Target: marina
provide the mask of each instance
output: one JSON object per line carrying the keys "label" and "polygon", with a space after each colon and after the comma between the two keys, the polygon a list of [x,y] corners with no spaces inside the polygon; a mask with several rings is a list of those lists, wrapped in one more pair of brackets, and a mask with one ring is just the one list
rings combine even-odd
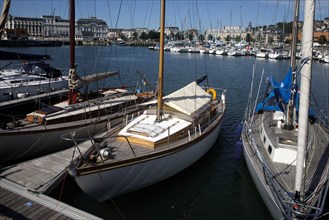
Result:
{"label": "marina", "polygon": [[[316,21],[317,31],[316,48],[313,39],[314,1],[306,1],[302,46],[298,42],[298,13],[294,12],[291,38],[281,32],[281,24],[277,23],[275,27],[252,27],[250,22],[247,28],[242,30],[242,18],[240,5],[241,27],[235,26],[205,30],[203,34],[194,28],[186,31],[168,25],[179,3],[173,7],[172,2],[163,0],[155,2],[160,11],[160,25],[155,30],[110,28],[104,20],[96,17],[96,1],[94,5],[95,16],[76,19],[76,9],[81,14],[81,2],[70,0],[65,10],[68,19],[61,19],[61,12],[30,19],[8,15],[10,0],[4,0],[3,18],[16,29],[24,22],[26,28],[38,26],[30,37],[25,29],[15,33],[7,28],[4,33],[4,38],[27,42],[32,46],[6,47],[6,54],[47,54],[52,59],[46,59],[49,72],[37,74],[41,68],[35,67],[32,74],[6,68],[12,64],[21,64],[22,60],[0,60],[3,72],[1,100],[0,109],[0,219],[164,219],[223,219],[227,220],[282,219],[327,219],[329,212],[329,198],[327,194],[329,187],[329,82],[328,47],[323,46],[327,18]],[[68,43],[57,45],[43,45],[49,38],[56,42],[59,38]],[[178,1],[193,9],[189,26],[194,26],[194,4]],[[46,75],[50,78],[34,83],[30,78],[41,78],[37,75]],[[65,86],[56,91],[50,79]],[[299,0],[295,0],[294,10],[299,10]],[[62,100],[54,102],[50,98],[50,94]],[[135,10],[146,2],[139,1]],[[48,36],[39,42],[41,35]],[[43,93],[49,88],[52,93]],[[208,6],[206,0],[202,6]]]}
{"label": "marina", "polygon": [[[187,216],[197,219],[204,217],[215,220],[219,215],[226,219],[253,219],[257,216],[262,219],[271,219],[251,180],[244,161],[234,159],[234,147],[236,140],[236,129],[243,116],[250,88],[250,82],[253,66],[256,65],[255,81],[260,80],[260,74],[264,67],[269,73],[275,73],[276,78],[282,79],[289,64],[289,60],[274,60],[258,59],[254,57],[239,57],[219,56],[183,53],[165,53],[165,60],[169,63],[166,80],[170,83],[164,94],[168,94],[183,84],[195,79],[195,67],[205,71],[223,86],[231,88],[227,93],[228,111],[225,116],[220,134],[212,149],[193,166],[167,180],[133,193],[128,194],[113,200],[101,203],[96,202],[84,194],[68,175],[64,185],[60,184],[48,195],[55,199],[61,198],[60,200],[65,203],[104,219],[122,219],[122,215],[128,218],[136,218],[143,219],[147,218],[170,219],[183,218]],[[136,69],[145,74],[150,84],[154,85],[156,78],[157,64],[157,53],[144,47],[127,47],[115,46],[118,54],[118,61],[121,68],[121,76],[125,76],[125,84],[130,85],[139,80],[139,75],[134,73]],[[320,107],[326,112],[329,65],[314,60],[313,92],[320,95],[319,99]],[[86,57],[82,56],[87,50],[92,58],[100,48],[101,53],[105,54],[109,47],[77,47],[77,55],[83,64],[79,66],[92,66],[92,62]],[[68,59],[62,56],[68,53],[69,47],[62,47],[51,50],[51,56],[55,58],[52,62],[66,63]],[[125,65],[128,53],[139,58],[129,66]],[[185,74],[179,75],[181,67],[178,69],[178,64],[182,66],[187,70]],[[119,82],[114,78],[108,81],[109,85],[115,85]],[[35,52],[37,48],[26,48],[23,52]],[[40,182],[32,186],[31,188],[39,186]],[[194,66],[189,64],[192,62],[197,64]],[[50,178],[44,178],[43,183]],[[47,165],[41,165],[44,169]],[[205,62],[206,66],[201,64]]]}

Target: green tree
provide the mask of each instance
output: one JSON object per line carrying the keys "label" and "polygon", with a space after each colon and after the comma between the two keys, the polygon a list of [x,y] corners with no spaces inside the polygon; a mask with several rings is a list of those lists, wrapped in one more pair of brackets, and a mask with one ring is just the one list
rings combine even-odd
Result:
{"label": "green tree", "polygon": [[324,35],[320,35],[319,38],[319,42],[321,45],[326,44],[327,40],[325,36]]}
{"label": "green tree", "polygon": [[214,39],[212,35],[210,33],[208,36],[208,40],[213,40]]}
{"label": "green tree", "polygon": [[132,36],[133,36],[133,40],[137,40],[138,38],[138,33],[136,32],[134,32]]}
{"label": "green tree", "polygon": [[241,40],[241,36],[236,36],[235,39],[236,42],[240,42]]}
{"label": "green tree", "polygon": [[232,36],[228,35],[225,37],[225,41],[228,42],[231,40],[231,37]]}
{"label": "green tree", "polygon": [[246,38],[246,42],[250,43],[251,41],[251,34],[249,33],[247,33]]}
{"label": "green tree", "polygon": [[203,42],[205,39],[205,37],[202,33],[201,36],[200,34],[198,38],[199,40],[199,41]]}
{"label": "green tree", "polygon": [[160,38],[160,33],[156,31],[152,30],[150,31],[149,32],[147,36],[148,39],[155,40],[159,40]]}
{"label": "green tree", "polygon": [[147,38],[147,34],[143,31],[140,36],[139,38],[142,40],[146,40]]}

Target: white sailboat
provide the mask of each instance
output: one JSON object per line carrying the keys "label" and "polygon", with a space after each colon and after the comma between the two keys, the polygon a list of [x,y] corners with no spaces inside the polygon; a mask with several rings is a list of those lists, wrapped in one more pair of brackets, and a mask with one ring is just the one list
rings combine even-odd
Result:
{"label": "white sailboat", "polygon": [[162,93],[163,84],[164,42],[165,0],[161,0],[161,20],[158,97],[156,105],[149,103],[150,107],[141,115],[121,126],[113,127],[106,132],[94,138],[83,143],[90,146],[89,151],[68,167],[69,172],[83,191],[88,195],[98,201],[104,201],[151,185],[170,177],[188,167],[202,157],[213,145],[218,137],[221,127],[226,108],[224,91],[220,100],[216,100],[217,94],[213,88],[206,90],[198,85],[207,78],[206,77],[191,83],[180,89],[164,97]]}
{"label": "white sailboat", "polygon": [[19,68],[8,69],[4,69],[0,70],[0,102],[4,102],[12,100],[21,99],[28,97],[33,97],[42,94],[51,94],[51,92],[65,90],[62,92],[67,91],[68,80],[68,76],[64,76],[60,70],[53,68],[50,64],[43,61],[31,61],[22,63]]}
{"label": "white sailboat", "polygon": [[[323,213],[324,205],[327,196],[329,172],[329,147],[328,118],[324,121],[320,120],[326,117],[315,116],[309,106],[312,64],[313,21],[314,17],[314,1],[308,0],[305,3],[305,10],[302,46],[303,59],[299,68],[294,68],[294,61],[284,80],[280,83],[275,82],[271,77],[270,81],[274,89],[267,93],[265,100],[256,106],[252,103],[247,108],[243,124],[243,130],[241,136],[244,152],[244,157],[251,176],[266,206],[274,219],[316,219]],[[295,2],[295,24],[297,24],[298,16],[299,1]],[[300,90],[297,85],[297,76],[300,72],[301,76]],[[296,51],[296,47],[293,43],[293,51]]]}
{"label": "white sailboat", "polygon": [[[11,63],[0,69],[0,110],[2,110],[3,103],[12,100],[21,99],[47,93],[50,97],[52,92],[67,89],[68,77],[62,75],[61,71],[53,67],[48,63],[46,63],[44,59],[51,58],[47,55],[25,54],[22,53],[0,50],[0,59],[10,60],[15,59],[25,60],[18,68],[7,68]],[[11,2],[10,0],[4,0],[2,11],[0,18],[0,40],[5,29],[5,25],[8,15]],[[26,61],[31,59],[35,60],[34,61],[26,62]]]}
{"label": "white sailboat", "polygon": [[91,82],[119,74],[115,71],[95,74],[81,77],[76,73],[75,54],[75,24],[74,1],[71,0],[70,27],[70,51],[69,90],[69,99],[51,106],[48,106],[27,114],[24,119],[15,119],[11,122],[4,125],[0,128],[0,165],[9,164],[43,155],[64,149],[71,146],[71,145],[60,137],[66,133],[75,131],[77,136],[81,138],[91,136],[106,128],[109,121],[114,124],[122,121],[126,112],[135,112],[145,108],[142,106],[136,107],[135,104],[143,102],[153,98],[153,93],[144,93],[136,94],[124,89],[102,89],[84,94],[80,93],[79,89]]}

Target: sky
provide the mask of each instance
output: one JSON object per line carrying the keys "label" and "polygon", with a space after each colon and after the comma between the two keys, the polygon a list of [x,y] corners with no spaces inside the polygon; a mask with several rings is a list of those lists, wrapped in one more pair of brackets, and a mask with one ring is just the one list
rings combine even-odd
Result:
{"label": "sky", "polygon": [[[245,27],[251,22],[252,26],[274,24],[285,21],[288,22],[292,21],[293,0],[193,0],[166,0],[166,26],[176,26],[181,30],[192,29],[205,30],[209,28],[220,28],[226,26],[241,26]],[[160,0],[76,0],[76,21],[80,18],[87,18],[94,16],[107,22],[109,28],[137,28],[144,27],[150,29],[158,29],[159,26]],[[41,15],[56,15],[68,20],[68,0],[12,0],[9,13],[14,16],[25,17],[41,17]],[[316,3],[316,19],[321,20],[329,16],[329,0],[318,0]],[[300,20],[303,20],[303,1],[301,1],[300,12]]]}

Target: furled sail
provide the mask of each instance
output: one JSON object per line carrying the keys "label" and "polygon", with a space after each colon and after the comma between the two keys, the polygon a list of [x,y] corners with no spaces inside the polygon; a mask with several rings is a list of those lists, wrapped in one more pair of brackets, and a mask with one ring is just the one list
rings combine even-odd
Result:
{"label": "furled sail", "polygon": [[2,11],[0,19],[0,39],[1,39],[3,31],[4,31],[5,24],[8,16],[10,5],[10,0],[4,0],[3,10]]}
{"label": "furled sail", "polygon": [[83,87],[83,86],[96,81],[104,79],[109,77],[114,76],[119,74],[119,72],[115,71],[100,73],[89,75],[84,77],[80,77],[76,72],[76,71],[75,67],[74,69],[70,69],[69,74],[69,88],[72,89],[77,89]]}

